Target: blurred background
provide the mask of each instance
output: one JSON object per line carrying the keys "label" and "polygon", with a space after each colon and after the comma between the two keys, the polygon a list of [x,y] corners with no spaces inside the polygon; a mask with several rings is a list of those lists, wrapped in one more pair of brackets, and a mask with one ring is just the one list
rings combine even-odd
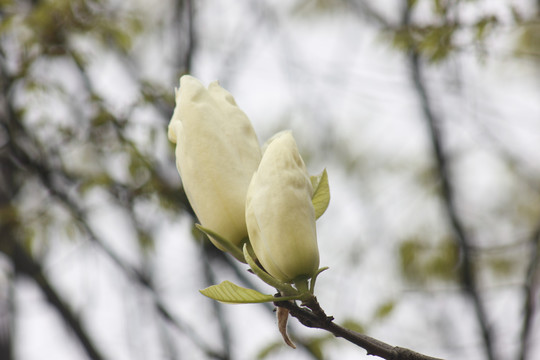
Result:
{"label": "blurred background", "polygon": [[364,350],[324,332],[303,327],[293,318],[289,330],[299,348],[293,351],[282,342],[271,305],[222,305],[201,295],[198,290],[226,279],[270,294],[274,291],[246,271],[246,267],[216,249],[192,226],[196,220],[187,201],[174,162],[174,150],[167,138],[167,126],[174,107],[174,89],[181,74],[190,73],[206,83],[218,79],[250,118],[262,144],[279,130],[292,129],[311,174],[328,170],[332,198],[329,209],[317,223],[322,266],[331,267],[317,281],[317,296],[323,308],[339,323],[389,343],[446,359],[540,359],[540,80],[540,2],[532,0],[291,0],[198,0],[0,0],[0,360],[67,359],[369,359]]}

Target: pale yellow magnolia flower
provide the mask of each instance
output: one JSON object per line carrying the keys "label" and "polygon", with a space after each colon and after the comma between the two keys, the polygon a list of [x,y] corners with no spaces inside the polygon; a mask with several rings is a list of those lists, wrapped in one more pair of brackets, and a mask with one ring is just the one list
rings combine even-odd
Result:
{"label": "pale yellow magnolia flower", "polygon": [[[186,75],[180,78],[180,87],[176,92],[176,106],[169,126],[168,135],[171,142],[176,143],[176,162],[188,199],[202,225],[238,246],[247,235],[245,216],[245,202],[247,189],[253,174],[256,170],[261,159],[261,152],[258,140],[251,123],[246,115],[237,105],[232,95],[215,82],[211,83],[207,89],[194,77]],[[220,245],[213,241],[218,248],[224,250]]]}
{"label": "pale yellow magnolia flower", "polygon": [[313,193],[313,188],[304,163],[299,153],[294,139],[290,131],[276,135],[267,146],[257,171],[253,176],[248,191],[246,201],[246,221],[251,244],[258,259],[268,273],[280,281],[289,283],[302,278],[310,278],[318,270],[319,262],[319,255],[317,243],[315,221],[315,212],[311,200]]}

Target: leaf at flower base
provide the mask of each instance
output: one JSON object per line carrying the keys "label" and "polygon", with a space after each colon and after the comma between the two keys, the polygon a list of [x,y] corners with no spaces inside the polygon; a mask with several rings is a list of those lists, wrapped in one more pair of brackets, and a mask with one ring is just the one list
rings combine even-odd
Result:
{"label": "leaf at flower base", "polygon": [[221,302],[234,304],[249,303],[258,303],[274,301],[274,296],[263,294],[255,290],[241,287],[229,281],[224,281],[218,285],[214,285],[199,291],[204,295],[213,299]]}
{"label": "leaf at flower base", "polygon": [[329,269],[329,267],[322,267],[317,270],[313,276],[310,283],[310,287],[309,291],[313,294],[315,285],[317,279],[320,274],[321,273]]}
{"label": "leaf at flower base", "polygon": [[241,287],[229,281],[224,281],[218,285],[214,285],[199,291],[204,295],[215,300],[225,303],[234,304],[258,303],[291,300],[296,297],[279,297],[277,298],[271,295],[263,294],[255,290]]}
{"label": "leaf at flower base", "polygon": [[311,176],[310,178],[314,191],[312,199],[312,202],[315,209],[315,215],[317,219],[325,212],[329,204],[330,199],[330,195],[328,177],[326,169],[319,175],[315,176]]}

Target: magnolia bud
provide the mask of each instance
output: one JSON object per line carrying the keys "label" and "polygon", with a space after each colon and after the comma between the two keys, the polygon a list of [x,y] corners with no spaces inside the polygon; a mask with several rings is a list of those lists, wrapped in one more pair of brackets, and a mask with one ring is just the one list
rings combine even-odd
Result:
{"label": "magnolia bud", "polygon": [[[247,189],[253,174],[256,170],[261,158],[261,152],[257,137],[251,124],[245,113],[239,109],[232,95],[215,82],[211,83],[207,89],[194,77],[186,75],[180,78],[180,87],[176,92],[176,106],[169,126],[168,135],[171,142],[176,143],[176,162],[186,194],[195,213],[203,226],[213,231],[236,245],[240,245],[242,239],[247,237],[245,218],[245,202]],[[221,246],[211,239],[218,248],[224,250]]]}
{"label": "magnolia bud", "polygon": [[292,282],[298,279],[312,277],[319,267],[319,256],[317,244],[314,208],[311,201],[313,189],[310,179],[291,132],[287,131],[279,134],[273,138],[266,148],[257,171],[253,176],[248,191],[246,201],[246,221],[251,244],[258,259],[268,273],[277,279],[284,282]]}

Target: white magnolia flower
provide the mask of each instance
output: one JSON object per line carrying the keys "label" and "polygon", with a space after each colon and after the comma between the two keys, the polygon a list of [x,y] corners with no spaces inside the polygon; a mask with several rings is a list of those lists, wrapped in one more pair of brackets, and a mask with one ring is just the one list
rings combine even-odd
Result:
{"label": "white magnolia flower", "polygon": [[[171,142],[176,143],[176,162],[188,199],[202,225],[237,245],[247,236],[245,217],[245,202],[247,189],[253,174],[256,170],[261,159],[261,152],[257,137],[247,116],[237,105],[232,95],[215,82],[211,83],[207,89],[194,77],[186,75],[180,78],[180,87],[176,92],[176,107],[169,126],[168,135]],[[212,239],[217,248],[224,249]]]}
{"label": "white magnolia flower", "polygon": [[319,255],[317,243],[315,221],[315,212],[311,200],[313,193],[313,188],[304,163],[299,153],[294,139],[290,131],[277,134],[267,146],[257,171],[253,176],[248,191],[246,201],[246,221],[251,244],[258,259],[268,273],[277,279],[287,283],[303,278],[309,278],[317,271],[319,264]]}

